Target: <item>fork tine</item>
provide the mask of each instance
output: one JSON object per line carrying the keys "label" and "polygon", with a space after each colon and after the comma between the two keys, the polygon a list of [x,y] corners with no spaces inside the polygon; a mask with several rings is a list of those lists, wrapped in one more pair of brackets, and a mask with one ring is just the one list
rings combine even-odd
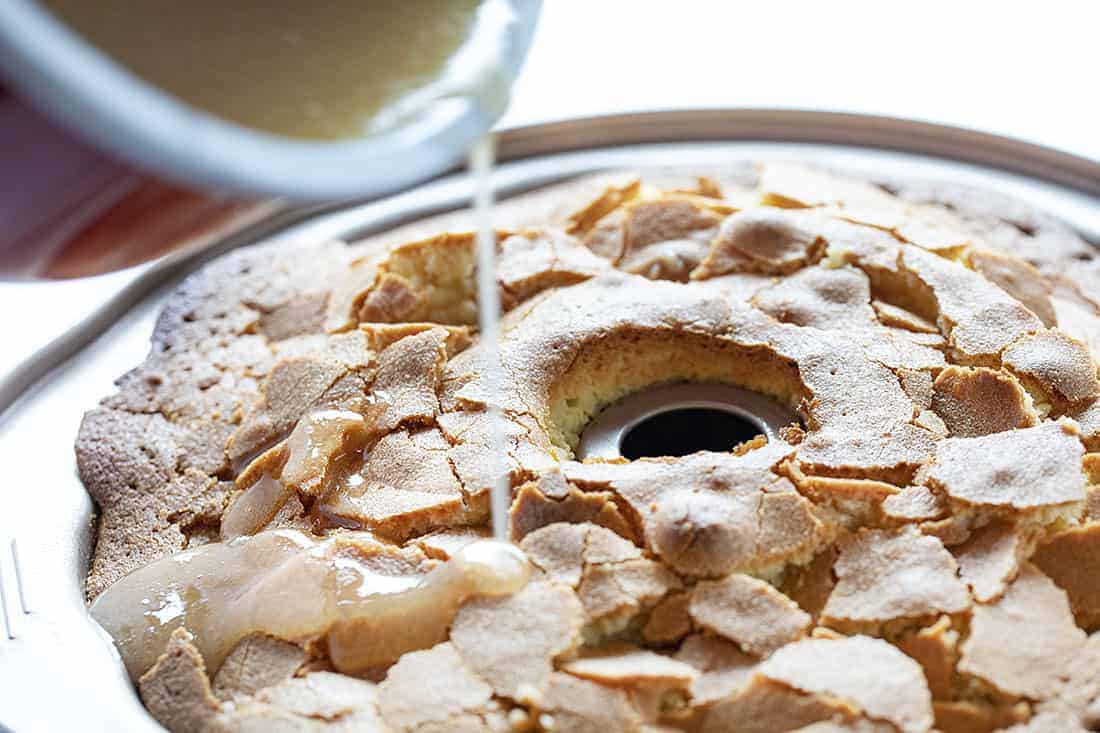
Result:
{"label": "fork tine", "polygon": [[11,552],[13,562],[16,585],[17,592],[19,596],[20,605],[24,614],[31,614],[31,609],[27,597],[26,584],[23,577],[20,562],[16,537],[12,537],[10,544]]}
{"label": "fork tine", "polygon": [[0,611],[3,617],[5,632],[7,639],[12,640],[16,639],[15,631],[9,611],[8,602],[8,598],[4,574],[4,558],[3,553],[0,553]]}

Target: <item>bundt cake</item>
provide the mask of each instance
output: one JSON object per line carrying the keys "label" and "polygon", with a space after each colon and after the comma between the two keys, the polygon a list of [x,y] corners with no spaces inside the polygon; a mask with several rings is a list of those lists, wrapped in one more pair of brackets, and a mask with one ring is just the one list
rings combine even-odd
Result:
{"label": "bundt cake", "polygon": [[[147,359],[83,420],[76,447],[80,476],[99,507],[98,538],[86,584],[94,612],[116,635],[148,711],[170,730],[593,731],[927,732],[1096,730],[1100,714],[1100,253],[1056,220],[994,192],[772,162],[701,171],[656,170],[593,176],[508,199],[497,208],[503,382],[491,391],[483,381],[487,358],[476,332],[474,237],[466,211],[412,223],[361,242],[264,246],[235,251],[187,279],[165,304]],[[769,397],[798,415],[777,437],[679,457],[585,458],[576,452],[586,426],[608,405],[652,386],[677,382],[728,383]],[[503,571],[480,555],[495,480],[488,395],[501,395],[512,541],[520,548]]]}

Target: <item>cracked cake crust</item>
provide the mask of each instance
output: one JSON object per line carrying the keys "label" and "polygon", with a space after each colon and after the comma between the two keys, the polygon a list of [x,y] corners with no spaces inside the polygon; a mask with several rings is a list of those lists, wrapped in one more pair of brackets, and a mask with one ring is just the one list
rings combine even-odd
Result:
{"label": "cracked cake crust", "polygon": [[[1085,728],[1096,697],[1092,679],[1058,676],[1066,661],[1094,654],[1100,602],[1088,579],[1100,570],[1100,524],[1092,506],[1100,445],[1100,254],[1052,218],[994,193],[950,185],[846,176],[786,163],[708,171],[663,170],[595,176],[525,194],[498,205],[504,394],[513,534],[537,569],[532,583],[513,597],[467,599],[441,642],[350,675],[338,673],[318,640],[248,636],[213,670],[181,629],[139,685],[150,711],[171,730],[237,730],[268,726],[376,730],[788,730],[959,731],[1063,722]],[[232,253],[187,279],[167,301],[145,362],[118,380],[119,390],[86,415],[76,445],[79,474],[101,511],[86,592],[93,599],[125,573],[181,550],[277,527],[317,534],[367,530],[398,560],[412,552],[430,565],[484,535],[492,475],[482,457],[490,444],[480,344],[470,328],[476,312],[469,213],[459,212],[412,223],[362,242],[255,247]],[[655,383],[683,380],[729,382],[767,394],[796,410],[802,422],[778,441],[674,459],[576,461],[572,453],[587,421],[614,400]],[[1004,637],[1028,638],[1027,617],[1043,624],[1043,633],[1005,655]]]}

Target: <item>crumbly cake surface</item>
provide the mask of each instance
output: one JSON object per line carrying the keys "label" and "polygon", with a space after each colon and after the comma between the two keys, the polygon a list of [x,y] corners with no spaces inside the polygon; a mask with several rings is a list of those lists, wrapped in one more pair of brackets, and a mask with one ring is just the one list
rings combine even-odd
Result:
{"label": "crumbly cake surface", "polygon": [[[319,640],[248,636],[213,670],[181,628],[138,686],[149,711],[170,730],[585,731],[872,731],[886,733],[1092,730],[1100,718],[1100,382],[1100,253],[1051,218],[995,193],[951,186],[842,175],[786,162],[705,172],[657,171],[596,176],[523,195],[498,206],[499,281],[505,310],[501,346],[512,534],[536,568],[533,580],[515,596],[471,598],[459,608],[446,638],[348,675]],[[379,540],[361,548],[394,575],[425,572],[486,532],[491,471],[482,350],[475,332],[474,254],[467,213],[460,212],[408,225],[360,243],[251,248],[233,253],[188,279],[169,300],[156,327],[151,352],[83,422],[76,447],[80,475],[102,511],[86,590],[92,599],[127,572],[182,549],[284,526],[320,535],[363,529]],[[586,423],[607,404],[650,385],[677,381],[726,382],[767,394],[796,410],[801,420],[774,442],[753,441],[732,452],[625,461],[577,461],[573,454]]]}

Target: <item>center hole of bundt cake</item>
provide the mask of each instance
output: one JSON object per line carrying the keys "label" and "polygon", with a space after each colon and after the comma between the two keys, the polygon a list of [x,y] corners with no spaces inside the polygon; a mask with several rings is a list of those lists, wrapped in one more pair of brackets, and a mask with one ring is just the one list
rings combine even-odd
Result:
{"label": "center hole of bundt cake", "polygon": [[722,407],[683,407],[659,411],[644,418],[624,432],[620,444],[621,455],[630,460],[646,457],[673,457],[689,455],[699,451],[727,452],[743,442],[765,433],[763,426],[749,416]]}
{"label": "center hole of bundt cake", "polygon": [[770,397],[737,386],[711,383],[675,383],[652,386],[621,398],[598,413],[581,432],[575,454],[578,459],[636,459],[644,457],[680,457],[701,451],[726,452],[761,435],[769,441],[778,437],[784,427],[801,422],[794,411]]}

